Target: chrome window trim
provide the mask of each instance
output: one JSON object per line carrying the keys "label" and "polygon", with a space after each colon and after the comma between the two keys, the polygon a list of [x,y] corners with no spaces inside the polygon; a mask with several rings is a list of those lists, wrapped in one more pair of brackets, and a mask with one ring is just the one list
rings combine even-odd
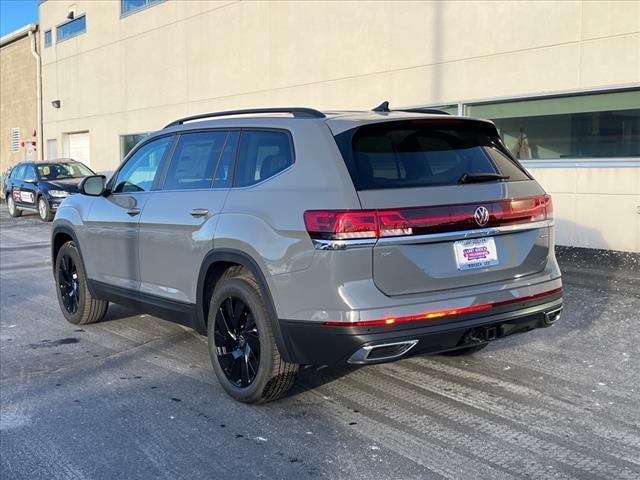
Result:
{"label": "chrome window trim", "polygon": [[388,237],[360,239],[330,240],[318,239],[312,239],[313,245],[316,250],[331,251],[338,251],[356,248],[360,248],[371,247],[375,245],[387,246],[401,244],[411,244],[434,243],[446,241],[452,241],[480,237],[491,236],[550,227],[554,225],[554,220],[543,220],[543,221],[470,230],[420,235],[412,235]]}

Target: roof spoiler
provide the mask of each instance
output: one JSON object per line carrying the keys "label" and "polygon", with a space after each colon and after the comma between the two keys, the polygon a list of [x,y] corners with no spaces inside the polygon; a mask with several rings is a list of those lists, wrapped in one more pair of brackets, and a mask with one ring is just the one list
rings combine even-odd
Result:
{"label": "roof spoiler", "polygon": [[[442,110],[430,108],[424,108],[419,107],[415,108],[411,108],[396,110],[392,110],[395,111],[405,112],[412,113],[434,114],[443,115],[450,115],[449,113]],[[371,110],[377,112],[391,112],[388,101],[385,101],[376,107]]]}

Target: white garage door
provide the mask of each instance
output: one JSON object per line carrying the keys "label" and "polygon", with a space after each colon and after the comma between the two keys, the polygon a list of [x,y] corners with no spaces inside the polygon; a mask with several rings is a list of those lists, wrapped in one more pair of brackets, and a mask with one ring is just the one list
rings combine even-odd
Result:
{"label": "white garage door", "polygon": [[67,134],[68,148],[68,157],[81,162],[90,167],[90,145],[89,132],[83,132],[79,133]]}

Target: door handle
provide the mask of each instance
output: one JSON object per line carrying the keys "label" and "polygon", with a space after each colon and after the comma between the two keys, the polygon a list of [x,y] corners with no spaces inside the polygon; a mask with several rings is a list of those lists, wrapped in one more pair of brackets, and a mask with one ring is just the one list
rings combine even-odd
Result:
{"label": "door handle", "polygon": [[194,217],[200,217],[205,216],[209,214],[209,210],[204,208],[195,208],[191,210],[190,215]]}
{"label": "door handle", "polygon": [[127,209],[127,214],[130,216],[135,216],[139,214],[140,214],[141,211],[140,208],[135,207],[128,210]]}

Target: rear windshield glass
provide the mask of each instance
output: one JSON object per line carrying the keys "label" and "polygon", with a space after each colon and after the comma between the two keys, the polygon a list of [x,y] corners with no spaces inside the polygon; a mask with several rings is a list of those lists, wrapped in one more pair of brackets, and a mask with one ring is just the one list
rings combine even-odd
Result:
{"label": "rear windshield glass", "polygon": [[518,181],[531,179],[517,163],[509,157],[492,126],[478,122],[451,119],[447,120],[418,120],[390,122],[371,124],[344,132],[335,137],[357,190],[423,187],[460,184],[464,175],[470,176],[487,174],[500,175],[508,178],[490,181]]}

